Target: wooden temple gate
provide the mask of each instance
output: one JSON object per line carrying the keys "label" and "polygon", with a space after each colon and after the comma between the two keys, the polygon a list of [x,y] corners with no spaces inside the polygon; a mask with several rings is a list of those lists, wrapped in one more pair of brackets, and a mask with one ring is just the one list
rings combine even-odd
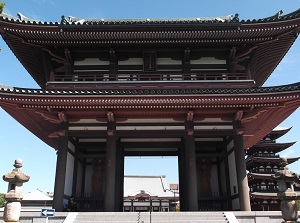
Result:
{"label": "wooden temple gate", "polygon": [[[298,36],[300,24],[299,10],[289,14],[249,21],[239,21],[238,15],[219,18],[198,19],[110,20],[94,20],[75,18],[68,21],[63,17],[61,23],[43,23],[28,19],[24,20],[5,15],[0,16],[0,32],[9,47],[42,89],[32,89],[2,86],[0,90],[0,104],[2,108],[38,137],[57,151],[57,161],[54,194],[54,209],[61,212],[69,197],[77,194],[83,210],[123,211],[124,156],[170,155],[177,156],[179,165],[180,205],[182,211],[215,210],[250,210],[249,193],[244,150],[254,145],[291,114],[300,104],[300,83],[271,87],[261,87]],[[87,198],[81,194],[91,194]]]}

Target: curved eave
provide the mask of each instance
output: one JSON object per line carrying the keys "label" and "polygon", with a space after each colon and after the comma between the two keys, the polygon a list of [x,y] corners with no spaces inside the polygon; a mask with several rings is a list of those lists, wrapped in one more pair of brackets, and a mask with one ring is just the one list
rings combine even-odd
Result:
{"label": "curved eave", "polygon": [[262,180],[273,180],[272,175],[273,174],[265,174],[253,173],[249,173],[248,175],[247,173],[248,181],[249,181],[257,179]]}
{"label": "curved eave", "polygon": [[[273,158],[267,157],[259,157],[249,156],[251,157],[247,157],[246,162],[247,168],[263,164],[276,164],[280,163],[280,157]],[[288,165],[289,164],[294,163],[300,159],[300,157],[296,157],[294,158],[287,158]]]}
{"label": "curved eave", "polygon": [[253,199],[257,199],[268,200],[266,199],[275,200],[279,200],[278,195],[277,197],[277,193],[265,192],[252,192],[254,193],[250,193],[250,198]]}
{"label": "curved eave", "polygon": [[[280,201],[277,195],[277,193],[267,192],[252,192],[254,193],[250,193],[250,198],[253,199],[271,200],[278,200],[278,204],[279,202],[280,204],[279,200]],[[299,200],[300,198],[300,193],[298,191],[294,191],[298,194],[297,195],[296,199]]]}
{"label": "curved eave", "polygon": [[169,117],[175,114],[186,118],[186,112],[192,110],[194,113],[194,118],[201,118],[208,115],[211,117],[225,117],[231,120],[238,117],[243,126],[242,132],[244,137],[244,142],[245,148],[251,147],[255,144],[264,136],[277,126],[300,105],[300,84],[282,86],[271,88],[235,89],[206,89],[184,90],[182,89],[166,91],[156,90],[146,90],[142,91],[130,90],[100,90],[96,91],[82,90],[77,91],[73,90],[66,91],[12,88],[6,87],[0,89],[0,105],[19,122],[39,137],[55,148],[56,139],[50,139],[48,136],[59,128],[59,117],[49,119],[57,123],[55,123],[43,118],[44,112],[53,116],[52,111],[65,111],[73,114],[76,111],[86,111],[84,115],[102,116],[99,118],[107,118],[107,111],[119,112],[123,117],[139,115],[147,117],[161,112]]}
{"label": "curved eave", "polygon": [[264,143],[259,143],[248,149],[252,152],[256,151],[260,151],[266,149],[274,151],[276,153],[277,153],[286,149],[295,144],[297,142],[283,143],[266,143],[262,142]]}
{"label": "curved eave", "polygon": [[4,110],[17,121],[21,124],[36,136],[42,140],[44,142],[55,149],[57,149],[58,144],[58,140],[53,138],[48,137],[50,133],[56,131],[58,127],[57,124],[47,122],[40,116],[35,113],[35,110],[31,110],[33,109],[28,110],[22,109],[21,111],[13,104],[8,104],[0,102],[0,107]]}
{"label": "curved eave", "polygon": [[29,24],[8,20],[4,20],[0,18],[1,33],[8,35],[12,35],[26,40],[30,43],[35,44],[46,45],[55,43],[59,45],[68,45],[85,44],[85,45],[110,43],[121,44],[135,44],[152,43],[163,44],[170,43],[179,44],[186,43],[208,45],[214,45],[256,43],[263,43],[276,40],[282,36],[292,32],[295,36],[299,32],[300,18],[266,23],[221,23],[217,25],[213,23],[187,24],[183,24],[183,26],[174,26],[167,24],[156,26],[152,25],[138,26],[134,24],[118,26],[112,25],[88,25],[84,24],[72,25],[66,25],[55,23],[51,23],[51,25],[46,25],[42,23],[38,24]]}
{"label": "curved eave", "polygon": [[292,127],[287,128],[283,128],[277,127],[271,131],[268,135],[268,137],[274,140],[279,138],[284,135],[292,129]]}

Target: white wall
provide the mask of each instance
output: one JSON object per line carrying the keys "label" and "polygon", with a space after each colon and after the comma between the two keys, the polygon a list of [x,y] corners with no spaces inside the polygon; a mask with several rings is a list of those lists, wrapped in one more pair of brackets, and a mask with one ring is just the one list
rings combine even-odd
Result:
{"label": "white wall", "polygon": [[[228,157],[229,175],[230,179],[230,183],[231,189],[230,187],[231,195],[232,196],[238,193],[237,177],[236,172],[236,170],[235,155],[233,151]],[[239,203],[239,199],[234,199],[232,202],[232,209],[235,210],[239,209],[240,207]],[[227,152],[228,151],[233,148],[234,145],[232,140],[232,142],[230,142],[227,148]],[[235,192],[234,190],[235,188]]]}
{"label": "white wall", "polygon": [[[70,196],[72,195],[73,176],[74,170],[74,159],[73,155],[68,152],[67,157],[66,175],[65,180],[64,194]],[[75,148],[73,144],[69,142],[68,144],[68,148],[73,151],[75,151]]]}
{"label": "white wall", "polygon": [[220,164],[220,175],[221,183],[222,187],[221,190],[223,194],[227,194],[226,181],[226,172],[224,159]]}

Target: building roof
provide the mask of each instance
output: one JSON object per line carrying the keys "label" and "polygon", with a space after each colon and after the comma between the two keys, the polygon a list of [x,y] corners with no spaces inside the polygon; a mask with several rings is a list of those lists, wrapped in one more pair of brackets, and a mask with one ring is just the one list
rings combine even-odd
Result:
{"label": "building roof", "polygon": [[131,95],[135,96],[144,95],[206,95],[241,95],[253,94],[254,97],[258,94],[286,93],[290,93],[300,91],[300,82],[292,84],[279,86],[263,87],[239,88],[228,88],[224,87],[220,88],[212,88],[199,86],[195,86],[191,89],[188,89],[177,87],[172,86],[171,89],[167,87],[159,89],[152,89],[151,86],[144,87],[140,89],[136,88],[131,89],[127,89],[126,86],[120,85],[116,90],[116,86],[114,86],[114,82],[100,89],[84,89],[80,90],[68,89],[70,90],[62,89],[51,89],[47,90],[39,89],[33,89],[23,88],[8,86],[0,84],[0,93],[8,94],[12,93],[22,95],[43,95],[48,96],[63,95],[67,96],[72,95],[92,95],[97,96],[101,95],[116,96],[122,96]]}
{"label": "building roof", "polygon": [[61,22],[37,22],[23,17],[15,18],[2,14],[0,18],[1,33],[6,42],[19,60],[40,86],[44,88],[47,81],[45,72],[51,65],[51,58],[57,61],[67,61],[70,57],[65,55],[65,49],[71,50],[68,54],[74,57],[82,55],[82,47],[90,48],[105,49],[113,47],[130,46],[135,48],[149,46],[159,48],[166,46],[172,47],[177,46],[186,46],[206,48],[210,51],[219,47],[229,60],[231,64],[238,64],[241,69],[249,69],[258,87],[262,85],[279,63],[297,37],[300,29],[300,11],[298,10],[292,13],[285,15],[278,14],[267,18],[252,20],[239,20],[237,16],[220,19],[144,19],[108,20],[104,19],[94,20],[81,19],[73,21],[62,20]]}
{"label": "building roof", "polygon": [[272,173],[248,173],[247,176],[248,176],[248,180],[249,182],[257,179],[260,180],[273,180],[272,175]]}
{"label": "building roof", "polygon": [[285,143],[267,142],[262,142],[255,144],[255,145],[247,150],[247,154],[253,154],[255,152],[261,152],[263,154],[264,151],[272,152],[277,153],[282,151],[288,148],[296,143],[296,142]]}
{"label": "building roof", "polygon": [[[124,197],[134,197],[142,192],[151,196],[164,198],[165,197],[174,197],[174,193],[171,192],[167,183],[167,181],[166,176],[124,176]],[[179,194],[175,194],[176,197]]]}
{"label": "building roof", "polygon": [[[201,118],[204,116],[227,118],[231,123],[233,117],[239,118],[243,124],[244,138],[244,144],[246,148],[251,147],[278,125],[296,109],[300,103],[300,83],[295,84],[275,87],[239,88],[223,88],[217,89],[213,88],[177,89],[138,89],[134,90],[122,89],[90,90],[47,90],[4,87],[0,89],[0,106],[19,122],[52,147],[57,148],[57,140],[59,133],[59,124],[68,120],[75,120],[79,118],[84,114],[85,118],[95,118],[107,121],[107,114],[112,108],[116,118],[137,118],[145,115],[149,118],[153,118],[159,115],[163,118],[172,116],[186,120],[187,110],[192,109],[194,119]],[[195,129],[194,134],[203,132]],[[209,134],[214,134],[219,131],[215,131]],[[102,133],[107,134],[106,130]],[[83,109],[90,110],[87,112]],[[231,134],[226,130],[227,134]],[[17,107],[21,109],[15,109]]]}
{"label": "building roof", "polygon": [[24,195],[23,199],[21,200],[28,201],[52,201],[53,199],[53,198],[46,194],[41,191],[42,190],[37,189]]}
{"label": "building roof", "polygon": [[[279,199],[277,195],[277,193],[267,192],[254,192],[250,194],[250,198],[253,199],[272,199],[277,200]],[[295,191],[297,194],[297,199],[300,199],[300,193],[299,191]]]}
{"label": "building roof", "polygon": [[[273,164],[277,165],[278,164],[281,162],[281,158],[279,156],[275,157],[267,157],[269,156],[262,157],[248,156],[246,160],[247,169],[249,170],[250,169],[256,167],[268,165]],[[287,158],[288,165],[299,160],[300,158],[300,157],[296,157],[292,158]]]}
{"label": "building roof", "polygon": [[292,127],[286,128],[288,127],[282,127],[278,126],[272,130],[266,137],[271,138],[269,139],[275,140],[279,138],[284,135],[291,130]]}
{"label": "building roof", "polygon": [[248,20],[239,20],[239,14],[223,16],[208,17],[186,18],[155,18],[133,19],[117,19],[95,18],[80,18],[72,16],[67,17],[62,16],[60,22],[45,22],[34,19],[29,18],[18,12],[18,17],[16,17],[3,13],[3,20],[13,21],[17,23],[24,23],[28,25],[55,25],[59,24],[70,25],[107,25],[117,25],[140,24],[156,24],[160,25],[171,24],[180,24],[189,25],[203,23],[203,24],[210,23],[243,23],[247,24],[252,23],[264,23],[282,21],[288,20],[295,19],[300,17],[300,9],[288,14],[283,14],[283,11],[280,11],[271,16],[263,18]]}

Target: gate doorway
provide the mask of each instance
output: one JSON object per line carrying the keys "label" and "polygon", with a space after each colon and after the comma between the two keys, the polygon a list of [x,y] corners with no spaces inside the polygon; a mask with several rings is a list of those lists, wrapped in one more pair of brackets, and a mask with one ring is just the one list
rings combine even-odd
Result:
{"label": "gate doorway", "polygon": [[179,206],[178,160],[178,156],[126,156],[124,159],[124,193],[123,212],[139,212],[143,211],[150,212],[161,212],[176,211],[176,207]]}

